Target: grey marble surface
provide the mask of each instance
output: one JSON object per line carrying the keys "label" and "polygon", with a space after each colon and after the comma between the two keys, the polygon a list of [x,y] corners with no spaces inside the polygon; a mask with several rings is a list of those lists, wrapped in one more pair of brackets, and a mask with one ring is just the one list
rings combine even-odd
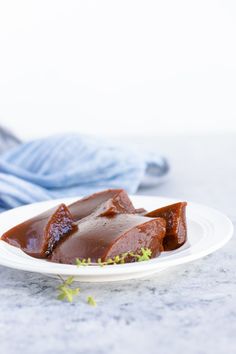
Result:
{"label": "grey marble surface", "polygon": [[[22,272],[0,267],[0,353],[84,353],[89,354],[164,353],[196,353],[200,354],[207,353],[236,353],[236,242],[234,238],[222,249],[213,254],[195,262],[179,266],[146,279],[115,283],[95,284],[80,284],[82,294],[74,304],[58,302],[55,298],[58,281],[37,274]],[[236,222],[235,198],[236,194],[236,170],[234,158],[236,151],[236,136],[206,137],[164,138],[149,139],[148,143],[140,139],[139,144],[155,146],[157,151],[161,151],[170,158],[172,169],[168,181],[157,188],[140,191],[139,194],[168,196],[202,203],[219,209]],[[98,304],[96,309],[87,305],[85,299],[90,293],[94,296]]]}

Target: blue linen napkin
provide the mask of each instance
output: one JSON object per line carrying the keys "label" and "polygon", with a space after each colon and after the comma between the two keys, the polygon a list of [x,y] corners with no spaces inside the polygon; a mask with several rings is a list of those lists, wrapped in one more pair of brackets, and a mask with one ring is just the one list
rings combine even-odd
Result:
{"label": "blue linen napkin", "polygon": [[26,204],[56,198],[84,195],[108,188],[123,188],[129,193],[135,193],[140,186],[146,186],[160,183],[167,173],[169,169],[167,161],[154,153],[139,151],[134,148],[120,145],[92,137],[75,134],[65,134],[19,144],[0,155],[0,211]]}
{"label": "blue linen napkin", "polygon": [[0,125],[0,154],[1,154],[5,151],[9,150],[12,147],[18,145],[16,144],[20,144],[21,141],[9,131],[7,129],[3,128]]}

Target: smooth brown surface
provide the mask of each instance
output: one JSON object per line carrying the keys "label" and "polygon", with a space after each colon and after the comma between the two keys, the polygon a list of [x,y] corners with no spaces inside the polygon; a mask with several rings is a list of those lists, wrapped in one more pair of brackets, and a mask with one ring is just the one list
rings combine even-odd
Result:
{"label": "smooth brown surface", "polygon": [[151,249],[153,258],[161,252],[175,249],[181,246],[186,240],[187,234],[185,210],[187,203],[178,203],[161,208],[148,213],[143,208],[135,209],[126,192],[121,189],[111,189],[90,195],[68,206],[62,204],[16,226],[3,235],[1,239],[13,245],[20,248],[29,255],[40,258],[46,258],[51,261],[68,264],[75,264],[76,258],[90,258],[94,263],[100,258],[103,261],[126,252],[139,253],[142,247]]}
{"label": "smooth brown surface", "polygon": [[186,207],[187,203],[185,202],[178,203],[163,207],[150,212],[145,214],[145,216],[152,217],[163,217],[166,221],[166,235],[163,241],[164,250],[167,251],[173,250],[178,248],[186,242],[187,236],[186,213]]}
{"label": "smooth brown surface", "polygon": [[127,213],[131,214],[135,213],[135,209],[127,194],[124,190],[120,189],[110,189],[100,192],[96,193],[81,199],[74,203],[68,206],[74,220],[77,221],[89,215],[98,209],[100,210],[99,215],[104,216],[110,216],[121,213]]}
{"label": "smooth brown surface", "polygon": [[73,221],[70,213],[68,209],[64,204],[60,204],[60,205],[22,223],[7,231],[1,238],[3,240],[14,246],[21,248],[23,251],[32,256],[40,258],[45,258],[51,253],[57,244],[62,238],[68,236],[73,231],[77,230],[77,225]]}
{"label": "smooth brown surface", "polygon": [[137,215],[118,214],[112,217],[103,217],[92,215],[78,223],[78,231],[57,246],[52,255],[51,260],[55,262],[75,264],[76,258],[90,258],[95,262],[100,258],[104,261],[107,259],[128,251],[136,252],[140,251],[141,247],[150,248],[152,251],[152,256],[156,256],[163,250],[162,241],[165,234],[165,227],[166,223],[164,219],[158,218],[154,219]]}

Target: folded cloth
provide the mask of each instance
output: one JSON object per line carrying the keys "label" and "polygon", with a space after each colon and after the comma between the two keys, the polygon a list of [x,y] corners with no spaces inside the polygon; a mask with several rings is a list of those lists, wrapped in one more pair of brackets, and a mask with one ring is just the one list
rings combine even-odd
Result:
{"label": "folded cloth", "polygon": [[154,153],[145,153],[133,148],[103,141],[92,137],[75,134],[59,135],[20,144],[0,155],[0,211],[19,206],[24,204],[57,198],[84,195],[108,188],[123,188],[129,193],[135,193],[140,186],[159,183],[166,175],[169,169],[167,161]]}
{"label": "folded cloth", "polygon": [[20,142],[20,140],[10,132],[4,128],[0,127],[0,154],[12,147],[18,145]]}

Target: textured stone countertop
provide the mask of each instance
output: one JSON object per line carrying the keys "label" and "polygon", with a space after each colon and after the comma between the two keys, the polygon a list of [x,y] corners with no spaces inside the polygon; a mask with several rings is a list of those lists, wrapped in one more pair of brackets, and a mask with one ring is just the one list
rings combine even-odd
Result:
{"label": "textured stone countertop", "polygon": [[[132,353],[141,354],[168,353],[175,354],[210,353],[215,354],[236,353],[236,242],[235,237],[222,249],[211,255],[197,261],[176,267],[162,273],[144,279],[114,283],[91,284],[87,283],[80,284],[82,291],[81,295],[75,303],[63,303],[55,300],[58,281],[39,275],[0,267],[0,354],[17,353],[52,353],[121,354]],[[144,145],[153,145],[156,149],[169,157],[172,168],[172,172],[167,182],[154,189],[142,190],[139,194],[167,196],[201,203],[217,208],[228,215],[235,224],[236,220],[236,166],[234,158],[236,151],[236,136],[228,136],[206,137],[170,138],[159,138],[140,143]],[[96,309],[87,305],[84,300],[89,293],[94,296],[98,304]]]}

